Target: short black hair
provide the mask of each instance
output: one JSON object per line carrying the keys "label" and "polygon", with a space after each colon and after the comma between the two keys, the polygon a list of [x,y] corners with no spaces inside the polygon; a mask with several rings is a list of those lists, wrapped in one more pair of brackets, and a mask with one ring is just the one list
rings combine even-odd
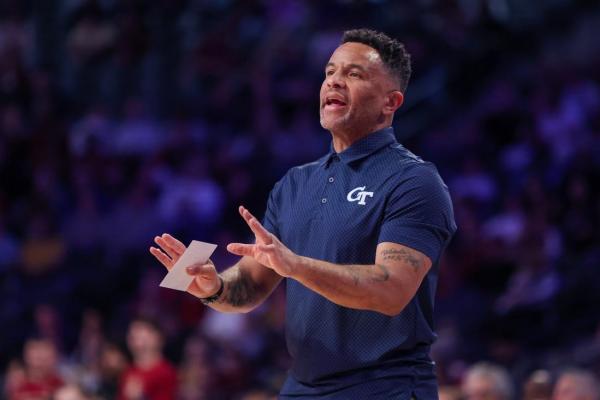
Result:
{"label": "short black hair", "polygon": [[371,47],[377,51],[383,62],[392,74],[398,80],[401,92],[405,92],[407,86],[411,75],[411,59],[410,55],[405,48],[404,44],[396,40],[381,32],[376,31],[369,29],[364,28],[344,31],[342,40],[342,44],[350,42],[361,43]]}
{"label": "short black hair", "polygon": [[139,323],[144,325],[148,327],[152,330],[159,334],[160,336],[164,336],[164,333],[160,324],[156,319],[148,315],[137,315],[131,319],[130,324],[131,325],[135,323]]}

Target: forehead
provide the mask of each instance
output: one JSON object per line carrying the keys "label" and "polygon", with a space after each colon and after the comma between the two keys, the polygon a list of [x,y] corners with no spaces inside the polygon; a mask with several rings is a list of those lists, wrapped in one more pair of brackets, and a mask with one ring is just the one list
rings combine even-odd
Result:
{"label": "forehead", "polygon": [[160,333],[152,324],[142,321],[135,321],[131,324],[130,329],[130,331],[134,332],[146,332],[154,334],[160,334]]}
{"label": "forehead", "polygon": [[383,67],[383,63],[379,54],[376,50],[369,46],[361,43],[349,42],[341,45],[336,49],[330,58],[328,62],[336,65],[353,64],[357,64],[369,69],[380,69]]}

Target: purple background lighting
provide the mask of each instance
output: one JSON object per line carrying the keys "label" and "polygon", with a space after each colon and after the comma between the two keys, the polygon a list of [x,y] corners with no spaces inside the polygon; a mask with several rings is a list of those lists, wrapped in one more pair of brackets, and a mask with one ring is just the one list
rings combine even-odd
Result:
{"label": "purple background lighting", "polygon": [[0,375],[6,397],[27,337],[48,337],[57,348],[56,375],[99,397],[119,380],[101,361],[111,342],[125,354],[127,326],[135,315],[153,316],[165,331],[165,356],[178,369],[180,399],[264,398],[277,392],[289,362],[283,338],[284,284],[257,311],[242,315],[222,315],[206,309],[191,296],[157,287],[165,271],[147,252],[154,236],[167,231],[187,243],[193,239],[218,243],[213,262],[221,269],[237,260],[224,249],[228,242],[250,240],[250,232],[236,211],[240,203],[262,217],[269,189],[290,167],[316,159],[328,150],[330,135],[318,125],[318,92],[325,63],[346,29],[369,26],[402,40],[412,54],[414,75],[394,124],[398,137],[405,146],[435,164],[451,190],[459,229],[443,260],[436,304],[439,339],[432,349],[442,386],[459,386],[469,365],[484,359],[507,368],[518,394],[533,370],[546,369],[553,374],[569,364],[600,374],[600,199],[597,187],[600,180],[600,9],[597,2],[560,0],[533,2],[511,0],[311,1],[72,0],[0,1]]}

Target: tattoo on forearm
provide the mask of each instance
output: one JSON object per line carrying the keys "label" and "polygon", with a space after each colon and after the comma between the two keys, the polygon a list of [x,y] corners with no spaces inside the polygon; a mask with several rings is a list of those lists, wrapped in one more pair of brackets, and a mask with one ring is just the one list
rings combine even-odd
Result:
{"label": "tattoo on forearm", "polygon": [[423,262],[423,257],[419,255],[412,251],[405,249],[387,249],[382,251],[383,260],[388,260],[401,261],[409,263],[414,269],[418,269],[422,266]]}
{"label": "tattoo on forearm", "polygon": [[350,275],[351,275],[355,286],[358,286],[359,282],[359,272],[361,271],[357,271],[353,268],[351,268],[349,269]]}
{"label": "tattoo on forearm", "polygon": [[384,282],[388,280],[390,276],[389,272],[386,266],[381,264],[375,264],[375,265],[379,270],[380,271],[375,271],[375,275],[371,279],[375,282]]}
{"label": "tattoo on forearm", "polygon": [[360,277],[361,273],[364,273],[362,269],[368,268],[369,277],[363,277],[373,282],[384,282],[388,280],[390,276],[388,269],[385,265],[375,264],[375,267],[369,266],[360,266],[347,269],[353,280],[355,286],[359,286]]}
{"label": "tattoo on forearm", "polygon": [[226,290],[224,294],[221,298],[221,303],[227,303],[235,307],[240,307],[252,303],[256,297],[256,290],[251,278],[246,272],[240,271],[238,276],[234,279],[226,283]]}
{"label": "tattoo on forearm", "polygon": [[[377,263],[373,266],[368,267],[368,275],[361,269],[367,267],[365,266],[354,267],[347,270],[353,280],[354,286],[358,286],[361,279],[373,282],[384,282],[388,281],[390,277],[389,266],[384,263]],[[381,252],[383,262],[384,261],[399,261],[407,263],[413,267],[416,270],[420,269],[424,263],[423,256],[409,249],[386,249]]]}

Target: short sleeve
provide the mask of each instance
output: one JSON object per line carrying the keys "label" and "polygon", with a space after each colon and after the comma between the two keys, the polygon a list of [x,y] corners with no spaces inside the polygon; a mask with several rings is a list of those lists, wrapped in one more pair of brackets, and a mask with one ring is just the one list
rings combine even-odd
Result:
{"label": "short sleeve", "polygon": [[432,164],[428,163],[420,163],[410,167],[408,171],[403,171],[402,175],[391,191],[386,205],[378,242],[392,242],[404,245],[424,253],[435,263],[456,230],[453,209],[448,189]]}
{"label": "short sleeve", "polygon": [[279,202],[278,204],[280,185],[281,187],[281,180],[275,184],[269,195],[265,212],[262,222],[262,224],[266,230],[272,233],[279,238],[278,220],[278,216]]}

